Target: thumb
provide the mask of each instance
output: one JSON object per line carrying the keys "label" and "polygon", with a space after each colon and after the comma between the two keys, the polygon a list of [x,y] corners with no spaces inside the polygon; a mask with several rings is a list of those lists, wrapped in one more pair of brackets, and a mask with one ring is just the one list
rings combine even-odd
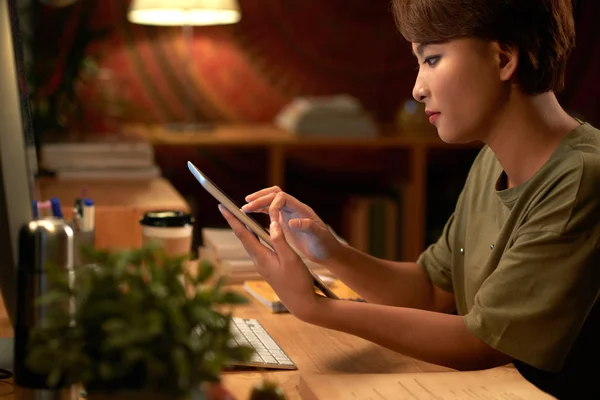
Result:
{"label": "thumb", "polygon": [[280,261],[285,260],[289,260],[297,256],[295,252],[287,242],[284,235],[280,224],[276,221],[272,221],[270,227],[270,234],[273,246],[276,253]]}

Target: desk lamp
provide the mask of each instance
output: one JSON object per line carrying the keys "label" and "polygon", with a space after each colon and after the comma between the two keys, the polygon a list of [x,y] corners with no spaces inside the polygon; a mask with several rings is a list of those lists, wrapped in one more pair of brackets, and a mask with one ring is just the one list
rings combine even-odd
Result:
{"label": "desk lamp", "polygon": [[[148,25],[165,26],[182,26],[182,34],[187,47],[187,54],[185,66],[189,77],[191,73],[191,62],[193,39],[193,26],[200,26],[230,24],[238,22],[241,16],[238,0],[133,0],[130,6],[128,14],[128,20],[133,23]],[[187,111],[188,122],[181,124],[170,124],[173,130],[186,132],[205,131],[212,129],[212,124],[206,123],[195,123],[193,113],[193,105],[189,100]],[[190,90],[192,85],[186,85]]]}

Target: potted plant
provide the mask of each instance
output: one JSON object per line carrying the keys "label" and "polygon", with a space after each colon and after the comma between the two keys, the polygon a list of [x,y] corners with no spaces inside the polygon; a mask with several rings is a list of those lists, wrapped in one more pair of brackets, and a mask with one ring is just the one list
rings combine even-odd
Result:
{"label": "potted plant", "polygon": [[[35,327],[30,338],[27,365],[36,372],[47,374],[50,386],[63,385],[82,385],[88,393],[88,398],[132,398],[207,399],[206,383],[217,382],[225,363],[234,360],[247,360],[253,352],[251,348],[232,345],[230,340],[231,306],[243,303],[247,300],[235,292],[223,289],[223,279],[213,279],[213,269],[210,263],[200,262],[197,274],[191,274],[185,267],[185,257],[171,258],[154,243],[137,250],[112,252],[103,250],[83,249],[83,255],[89,266],[78,269],[74,277],[69,277],[64,270],[50,267],[47,273],[53,287],[38,300],[50,309],[43,323]],[[196,289],[187,291],[182,277]]]}

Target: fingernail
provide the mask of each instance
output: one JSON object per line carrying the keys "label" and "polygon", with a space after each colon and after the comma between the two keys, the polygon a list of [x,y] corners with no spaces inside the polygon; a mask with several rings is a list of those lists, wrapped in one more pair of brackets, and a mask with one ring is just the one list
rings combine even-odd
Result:
{"label": "fingernail", "polygon": [[218,204],[218,208],[221,213],[222,215],[223,213],[223,211],[224,209],[222,204]]}

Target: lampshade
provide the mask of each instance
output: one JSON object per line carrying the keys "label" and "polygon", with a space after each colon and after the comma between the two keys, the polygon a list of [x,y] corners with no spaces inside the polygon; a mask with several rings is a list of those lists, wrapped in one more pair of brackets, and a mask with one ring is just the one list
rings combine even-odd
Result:
{"label": "lampshade", "polygon": [[74,3],[79,0],[40,0],[41,3],[54,7],[60,8],[61,7],[65,7],[70,5]]}
{"label": "lampshade", "polygon": [[170,26],[193,25],[209,25],[230,24],[238,22],[241,19],[239,5],[237,0],[133,0],[129,8],[128,17],[129,21],[140,24]]}

